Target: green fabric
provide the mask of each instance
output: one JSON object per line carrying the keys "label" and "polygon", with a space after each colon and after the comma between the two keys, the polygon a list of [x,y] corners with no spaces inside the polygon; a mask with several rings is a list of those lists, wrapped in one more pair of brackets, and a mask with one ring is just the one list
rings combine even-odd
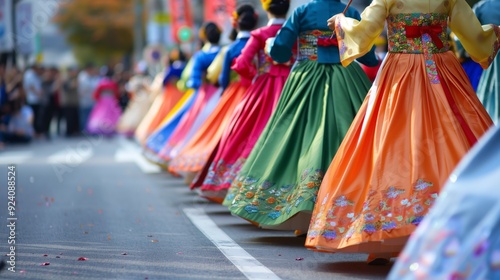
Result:
{"label": "green fabric", "polygon": [[491,65],[487,69],[483,71],[477,90],[478,97],[497,126],[500,120],[500,59],[500,55],[497,55]]}
{"label": "green fabric", "polygon": [[265,225],[279,225],[300,211],[312,211],[323,176],[364,99],[371,84],[360,66],[354,63],[345,68],[338,64],[319,64],[313,61],[304,61],[295,66],[286,83],[276,109],[237,178],[233,183],[226,197],[225,205],[230,205],[231,212],[246,219]]}

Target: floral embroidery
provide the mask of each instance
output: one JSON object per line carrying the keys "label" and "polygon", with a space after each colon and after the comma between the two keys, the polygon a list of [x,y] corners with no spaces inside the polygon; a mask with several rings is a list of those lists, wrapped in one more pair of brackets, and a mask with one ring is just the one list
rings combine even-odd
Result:
{"label": "floral embroidery", "polygon": [[259,50],[258,54],[257,55],[258,60],[257,67],[258,71],[258,75],[260,75],[264,73],[269,73],[272,63],[272,59],[263,51],[265,50]]}
{"label": "floral embroidery", "polygon": [[337,235],[335,231],[325,231],[322,235],[324,238],[328,240],[329,239],[334,239],[338,236]]}
{"label": "floral embroidery", "polygon": [[345,35],[345,31],[343,29],[341,25],[341,21],[337,19],[335,28],[336,36],[338,41],[339,49],[339,55],[342,61],[343,60],[347,59],[346,53],[347,54],[348,54],[348,50],[347,47],[344,42]]}
{"label": "floral embroidery", "polygon": [[[447,26],[448,14],[431,13],[427,14],[421,13],[414,13],[410,14],[396,14],[388,16],[388,42],[389,52],[398,53],[425,53],[425,48],[430,53],[439,53],[448,51],[450,47],[450,43],[447,36]],[[443,48],[438,49],[432,40],[424,42],[421,37],[411,38],[407,38],[405,30],[406,30],[405,26],[441,26],[441,32],[437,35],[443,43]]]}
{"label": "floral embroidery", "polygon": [[[388,32],[389,52],[396,53],[421,53],[425,54],[425,63],[426,69],[429,79],[432,84],[439,84],[440,82],[436,66],[433,57],[433,53],[439,53],[448,51],[450,47],[446,32],[448,16],[447,14],[431,13],[429,14],[417,13],[411,14],[399,14],[388,16]],[[412,35],[406,33],[410,31],[409,27],[417,27],[423,28],[419,30],[412,29]],[[416,32],[420,32],[422,36],[414,36]]]}
{"label": "floral embroidery", "polygon": [[314,203],[325,172],[319,169],[308,168],[301,173],[300,182],[294,184],[278,185],[271,181],[257,179],[251,176],[239,176],[233,183],[226,197],[226,201],[232,202],[230,208],[233,212],[237,209],[242,209],[249,214],[257,214],[262,215],[272,219],[276,219],[284,216],[291,215],[294,209],[302,209],[305,202]]}
{"label": "floral embroidery", "polygon": [[[367,200],[363,202],[363,207],[360,209],[356,206],[357,202],[352,201],[345,195],[340,195],[329,200],[329,203],[321,204],[319,212],[327,214],[314,216],[311,222],[310,232],[318,232],[312,237],[322,236],[329,240],[341,238],[343,239],[364,233],[371,234],[382,231],[391,231],[409,225],[416,225],[420,224],[425,215],[437,197],[437,193],[434,189],[434,183],[419,178],[412,186],[402,187],[390,186],[382,190],[370,190]],[[376,200],[375,197],[381,198]]]}
{"label": "floral embroidery", "polygon": [[397,198],[399,195],[405,193],[405,190],[403,189],[398,189],[393,186],[390,186],[385,193],[385,197],[391,199]]}
{"label": "floral embroidery", "polygon": [[318,56],[317,55],[317,47],[323,43],[326,44],[330,44],[331,42],[327,40],[333,33],[332,31],[315,30],[311,31],[305,31],[300,33],[299,40],[299,52],[298,61],[311,60],[317,60]]}

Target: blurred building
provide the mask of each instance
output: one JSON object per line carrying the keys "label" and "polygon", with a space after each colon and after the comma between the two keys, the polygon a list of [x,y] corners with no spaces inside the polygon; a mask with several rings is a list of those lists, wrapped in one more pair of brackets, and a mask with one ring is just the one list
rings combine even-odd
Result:
{"label": "blurred building", "polygon": [[52,18],[58,9],[60,0],[2,0],[2,4],[7,3],[10,11],[2,10],[0,14],[4,14],[9,13],[11,21],[9,31],[2,34],[12,44],[7,44],[12,47],[8,49],[2,49],[3,52],[8,54],[7,63],[16,62],[18,66],[23,67],[29,64],[36,62],[46,65],[57,66],[61,67],[73,65],[75,62],[70,46],[66,43],[65,37],[52,22]]}

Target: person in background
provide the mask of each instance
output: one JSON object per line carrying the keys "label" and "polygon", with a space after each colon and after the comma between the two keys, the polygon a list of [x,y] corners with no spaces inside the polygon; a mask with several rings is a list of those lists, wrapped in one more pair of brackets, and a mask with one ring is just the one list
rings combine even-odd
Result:
{"label": "person in background", "polygon": [[79,121],[80,129],[84,132],[90,113],[92,109],[95,104],[95,100],[93,98],[93,94],[95,90],[100,79],[97,73],[97,68],[92,64],[87,64],[83,70],[79,73],[78,78],[79,111]]}
{"label": "person in background", "polygon": [[19,98],[20,98],[22,94],[24,97],[23,84],[23,78],[22,74],[17,67],[13,66],[6,72],[5,81],[6,81],[5,88],[6,95],[8,100],[13,100]]}
{"label": "person in background", "polygon": [[153,99],[150,98],[151,89],[150,91],[151,78],[148,74],[148,64],[144,61],[139,61],[135,67],[134,71],[134,75],[125,85],[125,89],[129,94],[130,98],[117,126],[117,131],[121,134],[127,137],[132,137],[141,121],[148,111],[151,106]]}
{"label": "person in background", "polygon": [[6,87],[6,73],[5,66],[4,64],[0,64],[0,106],[1,106],[6,103],[8,99]]}
{"label": "person in background", "polygon": [[182,51],[178,48],[171,50],[165,61],[166,66],[165,71],[158,73],[150,85],[151,92],[150,96],[155,98],[152,105],[147,113],[139,125],[135,132],[135,137],[137,141],[143,145],[147,138],[156,130],[183,96],[183,92],[176,88],[176,84],[180,77],[186,65],[186,58]]}
{"label": "person in background", "polygon": [[[479,84],[477,88],[477,94],[480,100],[497,126],[500,122],[500,55],[497,55],[490,66],[484,70],[479,81]],[[473,10],[477,17],[480,23],[485,25],[489,24],[500,25],[500,0],[482,0],[473,6]],[[481,40],[478,44],[482,44]]]}
{"label": "person in background", "polygon": [[118,85],[119,91],[119,101],[120,107],[122,111],[125,111],[130,100],[130,92],[127,90],[126,85],[130,79],[130,73],[124,69],[124,65],[120,63],[120,64],[115,65],[113,69],[114,72],[113,79],[116,83]]}
{"label": "person in background", "polygon": [[36,64],[32,64],[25,72],[23,78],[23,88],[26,95],[27,104],[31,107],[34,113],[33,121],[35,133],[35,137],[40,137],[41,132],[41,128],[40,126],[41,122],[40,117],[40,100],[42,96],[42,81],[41,76],[44,71],[42,67]]}
{"label": "person in background", "polygon": [[64,117],[66,123],[65,136],[68,137],[75,136],[79,135],[81,130],[79,120],[79,106],[78,83],[78,69],[75,67],[73,67],[68,69],[67,77],[64,81],[62,87],[60,98],[61,105]]}
{"label": "person in background", "polygon": [[121,109],[118,102],[119,98],[119,91],[118,86],[112,78],[113,74],[112,70],[105,66],[101,68],[102,76],[92,97],[97,101],[90,114],[88,122],[86,126],[86,132],[96,135],[103,135],[110,136],[115,134],[117,124],[121,114]]}
{"label": "person in background", "polygon": [[29,143],[32,139],[34,135],[33,120],[34,114],[33,109],[29,106],[25,105],[25,96],[20,96],[20,97],[9,103],[10,107],[10,116],[8,120],[0,125],[0,150],[4,147],[5,143]]}
{"label": "person in background", "polygon": [[39,125],[40,131],[42,138],[50,139],[50,133],[51,123],[54,116],[58,117],[57,116],[58,111],[57,96],[60,86],[58,75],[58,70],[54,67],[50,67],[45,69],[42,77],[42,94],[40,99],[39,116]]}

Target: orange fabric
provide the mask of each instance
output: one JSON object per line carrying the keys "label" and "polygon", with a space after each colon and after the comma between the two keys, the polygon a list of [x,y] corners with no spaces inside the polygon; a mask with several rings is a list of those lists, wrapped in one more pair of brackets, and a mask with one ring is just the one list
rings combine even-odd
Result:
{"label": "orange fabric", "polygon": [[183,93],[177,89],[174,85],[167,84],[165,88],[163,93],[156,97],[151,107],[148,112],[144,117],[140,124],[135,133],[136,138],[140,143],[144,145],[147,138],[150,135],[158,128],[164,119],[182,97]]}
{"label": "orange fabric", "polygon": [[209,117],[193,137],[173,160],[169,163],[169,171],[174,173],[187,172],[197,172],[201,170],[205,164],[208,158],[219,141],[224,131],[228,126],[234,111],[242,99],[248,87],[239,82],[234,82],[225,90],[217,106]]}
{"label": "orange fabric", "polygon": [[[389,54],[379,76],[379,80],[375,82],[332,162],[321,185],[306,241],[306,247],[317,251],[340,252],[398,252],[437,197],[443,185],[459,161],[472,146],[453,108],[457,109],[466,125],[475,138],[479,138],[492,125],[492,121],[479,101],[458,61],[453,56],[452,52],[433,55],[441,84],[431,84],[426,73],[425,55],[405,54]],[[445,84],[452,100],[448,100],[444,88]]]}

